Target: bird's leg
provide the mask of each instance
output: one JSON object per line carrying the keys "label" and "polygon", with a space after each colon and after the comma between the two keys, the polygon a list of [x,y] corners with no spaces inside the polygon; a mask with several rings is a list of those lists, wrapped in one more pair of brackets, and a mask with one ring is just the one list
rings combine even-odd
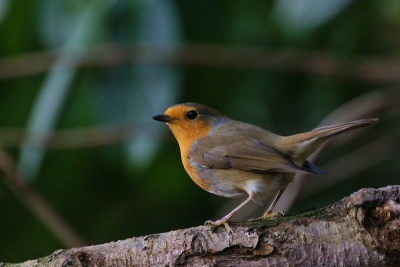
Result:
{"label": "bird's leg", "polygon": [[280,216],[281,213],[279,212],[272,214],[272,212],[276,204],[282,195],[287,186],[284,187],[284,188],[279,191],[272,203],[268,209],[264,214],[264,215],[259,218],[260,219],[264,219],[269,217],[273,217]]}
{"label": "bird's leg", "polygon": [[206,224],[210,224],[215,226],[224,225],[228,233],[232,233],[232,230],[228,223],[229,219],[241,208],[245,205],[255,197],[255,194],[253,193],[249,195],[248,198],[239,205],[233,210],[221,219],[214,222],[215,221],[206,221],[205,225]]}

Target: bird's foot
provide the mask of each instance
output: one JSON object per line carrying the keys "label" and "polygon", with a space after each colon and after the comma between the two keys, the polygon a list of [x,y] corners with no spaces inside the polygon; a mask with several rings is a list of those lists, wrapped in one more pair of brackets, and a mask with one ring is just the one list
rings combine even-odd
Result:
{"label": "bird's foot", "polygon": [[233,232],[231,228],[228,223],[228,220],[221,220],[213,221],[209,220],[205,222],[205,225],[211,225],[213,229],[214,228],[215,228],[221,225],[224,225],[226,229],[226,230],[228,233],[229,234]]}
{"label": "bird's foot", "polygon": [[271,218],[280,217],[284,217],[285,215],[283,211],[281,210],[278,211],[273,213],[272,212],[268,213],[267,212],[260,218],[262,219]]}
{"label": "bird's foot", "polygon": [[280,211],[272,213],[273,212],[268,212],[268,211],[262,216],[258,218],[252,218],[246,221],[252,221],[263,220],[267,218],[273,218],[280,217],[284,217],[284,212],[280,210]]}

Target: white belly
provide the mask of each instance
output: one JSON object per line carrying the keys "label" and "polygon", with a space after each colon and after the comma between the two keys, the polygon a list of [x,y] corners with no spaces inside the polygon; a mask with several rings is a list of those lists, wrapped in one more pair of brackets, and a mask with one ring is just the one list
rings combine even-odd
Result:
{"label": "white belly", "polygon": [[288,173],[258,173],[227,169],[204,169],[200,171],[200,175],[206,175],[210,183],[210,188],[209,192],[223,197],[232,198],[246,197],[249,195],[254,194],[259,197],[267,197],[275,194],[293,180],[294,174]]}

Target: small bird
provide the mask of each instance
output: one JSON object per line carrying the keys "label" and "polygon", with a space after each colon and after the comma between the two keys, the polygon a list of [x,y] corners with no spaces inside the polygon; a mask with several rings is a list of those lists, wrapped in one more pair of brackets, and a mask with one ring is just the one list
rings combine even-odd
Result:
{"label": "small bird", "polygon": [[326,172],[312,164],[307,158],[311,154],[326,141],[333,136],[355,129],[368,126],[379,121],[376,119],[363,119],[336,125],[321,127],[308,132],[287,136],[281,136],[254,125],[234,120],[207,106],[196,103],[182,103],[170,107],[161,115],[153,116],[154,120],[164,122],[168,125],[179,144],[183,166],[190,177],[199,186],[210,193],[229,198],[247,197],[242,203],[220,220],[206,222],[216,226],[224,225],[228,232],[232,232],[228,223],[230,218],[241,208],[251,200],[260,203],[263,197],[277,194],[272,203],[261,219],[272,216],[273,208],[288,185],[297,173],[308,174],[325,174]]}

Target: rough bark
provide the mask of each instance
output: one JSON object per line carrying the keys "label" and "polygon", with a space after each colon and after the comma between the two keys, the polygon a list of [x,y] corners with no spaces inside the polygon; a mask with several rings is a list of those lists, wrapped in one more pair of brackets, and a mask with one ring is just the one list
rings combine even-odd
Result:
{"label": "rough bark", "polygon": [[223,226],[213,229],[208,226],[202,226],[165,233],[133,238],[101,245],[56,251],[48,257],[8,266],[58,266],[62,267],[73,266],[400,266],[400,185],[376,189],[363,189],[323,209],[305,211],[299,214],[261,221],[238,223],[230,223],[234,233],[228,234]]}

